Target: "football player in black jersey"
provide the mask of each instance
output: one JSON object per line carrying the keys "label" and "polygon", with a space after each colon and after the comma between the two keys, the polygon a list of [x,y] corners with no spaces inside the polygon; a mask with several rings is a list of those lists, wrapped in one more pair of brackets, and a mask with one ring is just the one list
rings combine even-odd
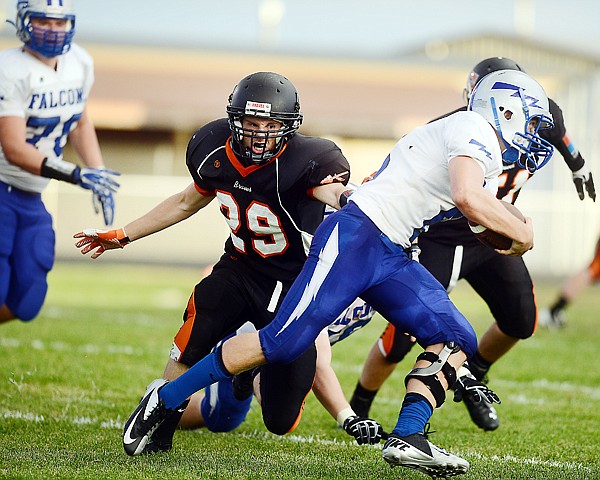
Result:
{"label": "football player in black jersey", "polygon": [[[450,292],[460,278],[464,278],[488,305],[495,321],[480,339],[478,349],[473,358],[469,360],[469,369],[478,380],[484,380],[491,366],[505,354],[521,339],[526,339],[534,333],[536,327],[537,309],[531,277],[522,258],[501,255],[478,241],[469,229],[466,218],[435,224],[428,231],[421,234],[415,249],[420,249],[419,260]],[[357,415],[368,416],[371,404],[378,390],[415,343],[415,339],[397,330],[389,323],[386,329],[370,350],[350,403]],[[562,112],[554,100],[548,100],[555,127],[540,132],[540,136],[550,142],[561,154],[572,173],[575,186],[580,199],[585,197],[584,189],[594,202],[596,195],[592,175],[582,156],[571,142],[565,128]],[[499,182],[497,198],[514,203],[523,185],[533,174],[516,163],[505,163]],[[485,401],[477,402],[470,395],[455,391],[455,400],[464,402],[474,423],[484,430],[495,430],[499,425],[498,416],[493,406]],[[515,61],[502,57],[492,57],[478,63],[468,77],[465,97],[467,103],[472,90],[479,80],[489,73],[500,70],[523,70]],[[466,105],[444,116],[467,109]]]}
{"label": "football player in black jersey", "polygon": [[[280,303],[304,264],[313,233],[323,219],[325,205],[340,208],[340,198],[345,199],[350,172],[349,164],[336,144],[328,140],[297,133],[303,119],[296,89],[288,79],[276,73],[258,72],[243,78],[228,97],[227,118],[212,121],[194,133],[187,148],[186,162],[193,181],[186,189],[170,197],[146,214],[117,230],[103,231],[88,229],[75,235],[83,254],[93,251],[92,258],[96,258],[108,249],[119,248],[190,217],[216,199],[231,231],[225,246],[225,252],[210,274],[195,286],[184,313],[183,324],[175,338],[163,379],[154,380],[149,387],[178,377],[213,349],[222,340],[251,326],[258,329],[271,322]],[[300,418],[303,404],[315,377],[316,350],[314,345],[297,360],[287,365],[271,365],[260,368],[260,396],[265,425],[273,433],[284,434],[294,429]],[[229,380],[207,389],[207,396],[201,401],[195,396],[186,411],[183,423],[189,427],[207,426],[214,431],[228,431],[238,426],[245,417],[252,397],[245,394],[241,400],[234,390],[233,382]],[[143,451],[126,452],[133,455],[170,450],[173,434],[184,409],[156,431]],[[361,443],[365,438],[358,429],[366,427],[368,442],[379,442],[381,428],[376,422],[349,414],[344,429]]]}
{"label": "football player in black jersey", "polygon": [[600,239],[598,239],[595,246],[594,255],[590,263],[570,275],[563,283],[560,288],[556,299],[549,307],[540,309],[538,322],[539,326],[551,329],[560,329],[566,324],[566,316],[565,309],[580,295],[590,286],[600,281]]}

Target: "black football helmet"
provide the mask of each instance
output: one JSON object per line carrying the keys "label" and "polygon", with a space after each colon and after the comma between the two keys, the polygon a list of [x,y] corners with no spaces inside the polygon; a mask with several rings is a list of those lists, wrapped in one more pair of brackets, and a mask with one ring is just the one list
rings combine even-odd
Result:
{"label": "black football helmet", "polygon": [[467,84],[463,94],[465,102],[468,104],[473,89],[478,82],[485,76],[490,73],[501,70],[511,70],[524,71],[514,60],[504,57],[490,57],[480,62],[474,66],[467,79]]}
{"label": "black football helmet", "polygon": [[[242,79],[234,89],[230,96],[226,110],[232,135],[232,148],[237,155],[258,164],[264,163],[281,152],[285,144],[298,130],[302,122],[303,116],[300,110],[299,96],[293,84],[284,76],[271,72],[257,72]],[[246,116],[272,119],[282,123],[281,129],[267,131],[243,129],[242,118]],[[258,156],[242,145],[244,137],[248,138],[275,139],[275,148],[271,151],[265,151]]]}

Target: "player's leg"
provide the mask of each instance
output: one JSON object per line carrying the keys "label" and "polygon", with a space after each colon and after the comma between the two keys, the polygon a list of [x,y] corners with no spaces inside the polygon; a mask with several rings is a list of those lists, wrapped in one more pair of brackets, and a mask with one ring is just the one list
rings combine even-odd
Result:
{"label": "player's leg", "polygon": [[[397,364],[404,359],[415,343],[415,338],[403,332],[397,332],[394,326],[389,324],[381,336],[371,349],[365,363],[350,403],[357,413],[360,411],[367,416],[374,397],[379,389],[395,369]],[[419,238],[419,248],[418,261],[446,288],[455,284],[459,277],[460,271],[460,262],[456,261],[457,255],[462,256],[462,247],[449,246],[431,239],[426,234]]]}
{"label": "player's leg", "polygon": [[[205,426],[212,432],[228,432],[237,428],[245,419],[250,409],[255,387],[255,380],[259,372],[258,368],[251,371],[245,372],[241,377],[242,381],[239,376],[224,379],[205,388],[203,392],[197,392],[191,396],[189,405],[180,423],[181,428],[197,428]],[[257,331],[252,323],[247,322],[235,331],[235,335]],[[201,413],[194,418],[188,414],[190,410]],[[215,348],[219,348],[222,343],[221,341]],[[239,385],[247,381],[248,385]],[[191,424],[194,419],[196,424]],[[233,336],[232,335],[222,341]]]}
{"label": "player's leg", "polygon": [[[468,363],[468,368],[477,380],[486,382],[489,368],[517,344],[519,340],[529,338],[535,330],[536,314],[535,298],[532,280],[522,258],[494,255],[488,260],[472,271],[465,277],[474,289],[488,305],[495,321],[480,339],[478,349]],[[484,430],[495,430],[499,425],[498,415],[493,405],[487,402],[476,402],[472,395],[456,390],[456,399],[462,399],[474,423]]]}
{"label": "player's leg", "polygon": [[[248,315],[244,291],[243,273],[232,267],[228,259],[222,259],[215,267],[212,272],[195,286],[183,315],[184,322],[175,336],[169,359],[163,374],[165,380],[172,381],[181,376],[202,357],[210,352],[219,341],[228,335],[233,334]],[[201,407],[204,396],[201,391],[190,397],[190,403],[183,408],[175,408],[173,414],[154,431],[145,448],[140,451],[144,454],[171,450],[174,432],[184,416],[182,427],[191,428],[199,428],[205,425]],[[213,400],[217,398],[215,393]]]}
{"label": "player's leg", "polygon": [[383,333],[370,350],[364,364],[358,381],[350,401],[350,405],[359,416],[368,417],[372,403],[377,393],[383,384],[413,347],[415,342],[414,337],[402,332],[398,332],[390,322]]}
{"label": "player's leg", "polygon": [[55,237],[52,225],[52,218],[43,205],[40,195],[26,193],[13,190],[0,189],[0,223],[2,227],[2,234],[0,238],[0,323],[15,318],[28,322],[37,316],[43,305],[47,290],[47,276],[54,263],[54,251]]}
{"label": "player's leg", "polygon": [[553,304],[548,308],[540,310],[538,322],[540,326],[552,329],[557,329],[563,327],[566,321],[565,309],[573,301],[588,287],[600,279],[600,240],[597,241],[593,260],[589,265],[568,277],[561,287],[559,296]]}
{"label": "player's leg", "polygon": [[12,255],[18,224],[17,209],[11,204],[16,200],[9,195],[8,186],[0,181],[0,225],[2,225],[2,233],[0,236],[0,323],[8,321],[15,318],[14,314],[6,304],[7,299],[11,285],[11,279],[13,274],[12,261]]}
{"label": "player's leg", "polygon": [[[213,383],[266,363],[288,363],[296,359],[312,345],[320,332],[339,316],[368,286],[384,280],[388,275],[406,262],[407,258],[399,247],[382,238],[381,233],[375,226],[358,208],[351,205],[331,215],[320,225],[313,240],[307,261],[283,302],[274,320],[256,334],[250,333],[239,335],[228,340],[214,353],[205,357],[178,378],[157,390],[154,396],[143,401],[131,415],[124,432],[124,447],[130,455],[137,455],[150,436],[191,394]],[[143,410],[150,413],[144,416],[140,415]]]}
{"label": "player's leg", "polygon": [[280,435],[292,432],[300,422],[305,400],[313,385],[316,369],[316,349],[314,343],[300,357],[288,364],[268,364],[260,367],[260,391],[261,405],[264,424],[270,432]]}
{"label": "player's leg", "polygon": [[415,262],[410,262],[385,281],[364,293],[362,297],[400,330],[408,332],[415,336],[420,344],[427,346],[424,353],[419,356],[414,368],[406,378],[407,392],[395,427],[383,450],[384,459],[393,466],[402,465],[440,476],[465,472],[468,467],[468,462],[439,448],[427,440],[426,427],[435,407],[441,406],[445,399],[446,389],[456,381],[456,370],[476,348],[476,337],[473,329],[452,303],[443,288],[424,267]]}

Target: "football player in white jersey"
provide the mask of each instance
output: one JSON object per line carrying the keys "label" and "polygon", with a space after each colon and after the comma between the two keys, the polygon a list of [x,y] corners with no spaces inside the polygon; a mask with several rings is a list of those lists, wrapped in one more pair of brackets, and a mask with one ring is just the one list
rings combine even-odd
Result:
{"label": "football player in white jersey", "polygon": [[[473,328],[451,302],[445,290],[423,266],[411,259],[405,250],[425,225],[462,214],[472,221],[512,238],[512,248],[498,252],[507,255],[522,255],[533,247],[533,228],[531,219],[521,222],[508,212],[495,197],[498,176],[502,171],[502,160],[524,162],[529,169],[536,169],[549,161],[553,147],[539,136],[538,130],[552,125],[547,96],[539,84],[524,72],[500,71],[489,75],[479,83],[471,98],[469,109],[413,130],[398,142],[372,180],[360,186],[341,210],[330,215],[316,230],[307,260],[272,322],[257,332],[234,336],[173,381],[159,385],[148,391],[124,426],[123,439],[126,450],[142,450],[152,434],[191,394],[215,382],[263,364],[290,362],[310,347],[322,330],[332,322],[359,296],[392,324],[415,337],[424,350],[406,379],[406,393],[398,420],[382,451],[384,459],[393,466],[400,465],[420,470],[433,476],[446,477],[463,473],[470,467],[467,461],[436,446],[427,439],[427,426],[434,409],[444,402],[448,386],[457,381],[456,370],[476,352],[477,340]],[[458,379],[468,391],[476,391],[488,401],[498,401],[497,397],[480,382],[468,377]]]}
{"label": "football player in white jersey", "polygon": [[[72,43],[76,25],[71,0],[21,0],[17,3],[16,32],[23,45],[0,53],[0,222],[3,230],[0,239],[0,323],[16,318],[25,321],[31,320],[40,312],[47,290],[47,274],[53,266],[55,237],[51,217],[42,203],[41,193],[52,178],[72,183],[92,192],[96,212],[102,207],[106,224],[111,224],[114,212],[113,194],[119,186],[112,177],[118,173],[105,168],[94,127],[86,111],[86,102],[94,79],[92,59],[83,49]],[[68,137],[85,166],[81,167],[63,160],[63,150]]]}

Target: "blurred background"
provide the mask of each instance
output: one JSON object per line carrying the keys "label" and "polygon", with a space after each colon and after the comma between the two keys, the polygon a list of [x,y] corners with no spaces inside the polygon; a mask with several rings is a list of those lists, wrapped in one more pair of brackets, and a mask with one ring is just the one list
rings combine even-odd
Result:
{"label": "blurred background", "polygon": [[[462,105],[467,75],[476,63],[490,56],[511,57],[540,82],[562,108],[569,135],[588,163],[600,191],[600,3],[587,0],[507,0],[501,3],[488,1],[322,0],[174,0],[170,2],[155,0],[76,0],[76,39],[95,59],[96,80],[88,105],[98,132],[106,164],[122,173],[115,225],[122,226],[191,182],[185,166],[185,148],[193,132],[206,122],[224,116],[227,99],[237,81],[254,71],[275,71],[288,77],[298,89],[305,118],[302,133],[329,137],[338,143],[352,164],[354,183],[378,168],[397,139],[419,125]],[[534,276],[562,276],[590,262],[600,230],[599,202],[579,201],[568,169],[559,154],[526,185],[516,205],[535,220],[536,246],[524,258]],[[219,259],[228,231],[215,202],[189,221],[139,242],[116,255],[104,255],[99,261],[208,265]],[[102,227],[101,217],[94,215],[88,193],[54,181],[43,195],[56,223],[58,260],[83,259],[73,244],[72,234],[88,226]],[[0,45],[2,49],[20,45],[10,24],[0,23]],[[0,17],[14,19],[16,1],[0,0]],[[64,159],[76,161],[69,149]]]}

